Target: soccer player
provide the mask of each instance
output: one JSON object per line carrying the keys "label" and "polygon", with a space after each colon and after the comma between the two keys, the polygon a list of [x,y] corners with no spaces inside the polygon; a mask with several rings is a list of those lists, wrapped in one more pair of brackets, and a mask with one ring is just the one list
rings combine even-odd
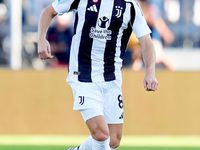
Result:
{"label": "soccer player", "polygon": [[142,10],[136,0],[57,0],[44,9],[40,17],[38,33],[38,54],[41,59],[52,59],[50,44],[46,39],[47,30],[53,17],[57,15],[61,15],[70,11],[74,11],[76,15],[74,26],[74,35],[72,41],[69,66],[69,71],[67,81],[71,87],[74,95],[74,110],[79,110],[91,134],[80,146],[68,150],[111,150],[118,149],[122,135],[123,119],[123,102],[121,86],[122,84],[122,73],[121,75],[122,62],[127,44],[133,30],[141,44],[143,57],[146,68],[144,80],[144,88],[148,91],[156,91],[158,87],[158,82],[155,76],[155,51],[150,36],[151,32],[145,20]]}

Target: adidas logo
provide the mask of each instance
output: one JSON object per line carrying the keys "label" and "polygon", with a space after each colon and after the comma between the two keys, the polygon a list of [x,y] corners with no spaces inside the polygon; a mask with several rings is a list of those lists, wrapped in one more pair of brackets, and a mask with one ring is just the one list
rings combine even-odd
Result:
{"label": "adidas logo", "polygon": [[119,119],[123,119],[124,117],[124,112],[122,112],[121,117],[120,115]]}
{"label": "adidas logo", "polygon": [[96,5],[95,4],[93,5],[86,9],[89,11],[98,12],[97,9]]}

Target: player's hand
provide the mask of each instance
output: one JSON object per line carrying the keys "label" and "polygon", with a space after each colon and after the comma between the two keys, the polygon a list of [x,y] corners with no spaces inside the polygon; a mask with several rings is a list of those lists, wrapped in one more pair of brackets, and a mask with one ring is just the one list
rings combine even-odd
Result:
{"label": "player's hand", "polygon": [[38,54],[39,58],[44,59],[45,60],[46,59],[50,59],[54,57],[51,55],[51,50],[49,42],[45,39],[40,39],[38,42]]}
{"label": "player's hand", "polygon": [[148,91],[156,91],[158,88],[158,82],[155,76],[155,74],[146,74],[145,79],[144,77],[144,82],[143,82],[145,90]]}

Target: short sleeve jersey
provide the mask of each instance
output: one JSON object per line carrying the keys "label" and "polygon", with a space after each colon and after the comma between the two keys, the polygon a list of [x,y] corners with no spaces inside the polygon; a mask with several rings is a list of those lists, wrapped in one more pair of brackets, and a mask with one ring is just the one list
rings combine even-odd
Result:
{"label": "short sleeve jersey", "polygon": [[75,81],[86,82],[102,82],[111,81],[121,77],[121,73],[122,63],[126,48],[132,31],[135,33],[137,38],[141,37],[150,33],[151,32],[146,22],[141,8],[136,0],[56,0],[52,5],[56,12],[61,15],[70,11],[74,11],[76,15],[74,26],[74,35],[72,41],[70,56],[69,71],[67,79],[67,82]]}

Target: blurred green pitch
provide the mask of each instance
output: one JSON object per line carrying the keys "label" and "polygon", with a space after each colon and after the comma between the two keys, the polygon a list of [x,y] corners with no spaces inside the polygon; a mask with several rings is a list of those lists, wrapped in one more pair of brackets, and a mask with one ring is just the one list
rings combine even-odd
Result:
{"label": "blurred green pitch", "polygon": [[[0,138],[0,149],[3,150],[14,150],[12,149],[19,150],[66,150],[67,148],[76,146],[83,142],[87,137],[86,135],[69,135],[71,136],[63,135],[1,135]],[[124,136],[121,143],[119,150],[172,150],[199,150],[200,148],[200,136]]]}

